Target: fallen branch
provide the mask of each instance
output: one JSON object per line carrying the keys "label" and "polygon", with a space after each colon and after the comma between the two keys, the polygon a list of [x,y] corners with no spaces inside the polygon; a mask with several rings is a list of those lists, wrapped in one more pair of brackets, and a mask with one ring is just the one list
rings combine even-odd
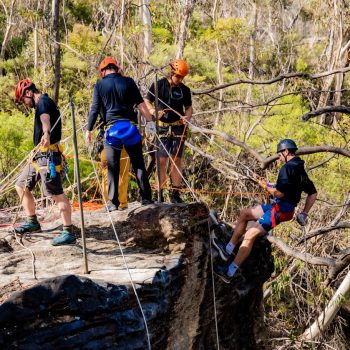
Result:
{"label": "fallen branch", "polygon": [[326,266],[332,268],[336,266],[336,262],[334,259],[330,258],[314,256],[308,253],[304,252],[298,252],[300,251],[294,249],[288,245],[280,239],[274,236],[267,236],[267,240],[272,243],[274,244],[286,254],[286,255],[291,256],[300,260],[311,264],[314,265]]}
{"label": "fallen branch", "polygon": [[301,117],[302,121],[306,121],[310,119],[311,118],[327,113],[338,112],[348,114],[350,114],[350,107],[349,107],[342,105],[338,105],[340,106],[329,106],[312,111],[305,114]]}
{"label": "fallen branch", "polygon": [[350,228],[350,222],[346,221],[340,221],[336,224],[332,223],[330,225],[322,227],[318,229],[313,230],[307,235],[300,239],[298,243],[302,243],[310,239],[319,235],[321,235],[337,229],[348,228]]}
{"label": "fallen branch", "polygon": [[192,91],[193,96],[194,95],[207,94],[211,92],[219,90],[224,89],[231,86],[243,84],[262,85],[267,85],[286,79],[297,78],[301,78],[316,79],[339,73],[345,73],[350,71],[350,67],[341,68],[316,74],[312,74],[303,72],[298,72],[282,74],[274,78],[267,80],[262,80],[240,79],[224,84],[215,86],[207,89],[202,90],[198,90]]}
{"label": "fallen branch", "polygon": [[[267,169],[268,165],[272,163],[278,159],[277,153],[266,158],[259,154],[256,150],[252,148],[244,142],[240,141],[233,136],[221,131],[204,128],[192,125],[190,127],[192,133],[202,133],[206,134],[219,136],[224,139],[224,140],[241,148],[258,160],[262,169]],[[330,146],[325,145],[323,146],[318,146],[310,147],[308,146],[304,147],[300,147],[296,153],[298,155],[302,155],[318,153],[323,152],[330,152],[342,155],[350,158],[350,151],[346,149],[340,147]]]}

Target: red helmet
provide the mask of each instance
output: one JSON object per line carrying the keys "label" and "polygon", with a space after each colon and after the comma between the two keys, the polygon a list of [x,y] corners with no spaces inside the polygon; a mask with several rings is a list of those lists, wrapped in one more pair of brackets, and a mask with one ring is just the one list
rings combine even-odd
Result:
{"label": "red helmet", "polygon": [[31,81],[30,79],[23,79],[18,82],[15,89],[15,95],[16,101],[21,101],[24,95],[25,90],[34,85]]}
{"label": "red helmet", "polygon": [[181,59],[176,59],[171,63],[170,64],[171,70],[173,74],[176,74],[181,76],[184,77],[189,74],[189,67],[185,60]]}
{"label": "red helmet", "polygon": [[114,58],[110,57],[107,57],[103,59],[100,64],[99,67],[100,76],[102,76],[102,71],[108,67],[110,65],[114,65],[119,71],[120,67],[118,63]]}

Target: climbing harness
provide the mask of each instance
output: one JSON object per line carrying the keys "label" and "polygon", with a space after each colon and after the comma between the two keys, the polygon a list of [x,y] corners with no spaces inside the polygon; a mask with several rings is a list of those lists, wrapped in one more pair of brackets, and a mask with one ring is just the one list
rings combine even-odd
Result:
{"label": "climbing harness", "polygon": [[[279,223],[287,221],[292,220],[292,219],[294,215],[294,209],[292,212],[282,213],[278,204],[279,203],[274,203],[272,208],[271,211],[271,218],[272,228],[275,228]],[[279,222],[276,222],[276,215],[279,219]]]}

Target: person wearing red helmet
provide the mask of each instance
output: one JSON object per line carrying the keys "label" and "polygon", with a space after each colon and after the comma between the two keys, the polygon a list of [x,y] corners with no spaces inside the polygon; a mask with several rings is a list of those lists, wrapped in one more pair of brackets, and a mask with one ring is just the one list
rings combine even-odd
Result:
{"label": "person wearing red helmet", "polygon": [[[307,194],[303,210],[296,215],[296,220],[301,226],[305,226],[307,222],[308,213],[313,205],[317,198],[317,191],[313,183],[309,178],[304,167],[304,161],[295,154],[298,148],[295,142],[290,139],[282,139],[277,146],[277,153],[280,161],[284,164],[278,173],[277,183],[273,185],[261,178],[257,181],[273,198],[271,204],[264,204],[242,210],[230,241],[226,245],[215,237],[212,240],[213,245],[222,260],[232,262],[226,265],[218,264],[214,264],[214,272],[226,283],[230,283],[233,277],[243,263],[248,257],[257,238],[265,235],[272,229],[282,222],[292,220],[296,206],[300,203],[302,191]],[[244,234],[243,240],[238,250],[237,254],[233,261],[234,249]],[[255,224],[246,231],[247,225],[250,220],[256,220]]]}
{"label": "person wearing red helmet", "polygon": [[[163,193],[162,189],[166,181],[166,172],[169,154],[176,166],[171,164],[170,176],[172,183],[172,189],[170,192],[170,201],[174,203],[182,203],[183,201],[180,195],[180,191],[182,182],[182,160],[184,149],[184,144],[186,137],[186,121],[190,120],[193,112],[191,94],[190,89],[182,82],[185,76],[189,75],[189,67],[186,61],[182,59],[176,59],[171,62],[168,76],[157,81],[158,95],[159,100],[158,104],[159,128],[159,136],[161,141],[160,150],[160,187],[158,190],[160,193],[161,201],[164,201]],[[153,83],[150,87],[145,100],[147,106],[154,117],[155,115],[155,109],[154,105],[155,99],[155,87]]]}
{"label": "person wearing red helmet", "polygon": [[37,219],[34,198],[31,191],[40,180],[43,184],[44,194],[51,197],[58,205],[63,223],[63,229],[59,237],[56,237],[52,242],[53,245],[58,245],[74,243],[77,237],[73,231],[71,216],[71,207],[69,202],[63,191],[61,174],[63,170],[62,167],[62,147],[60,144],[62,127],[59,109],[53,100],[46,93],[40,93],[33,82],[28,79],[23,79],[18,82],[15,89],[15,97],[17,102],[22,102],[27,106],[35,109],[33,142],[38,148],[33,160],[23,170],[16,183],[16,189],[28,218],[24,224],[15,228],[16,232],[22,234],[32,232],[41,232],[41,227]]}
{"label": "person wearing red helmet", "polygon": [[94,85],[93,100],[90,109],[86,134],[86,139],[89,144],[92,140],[92,131],[99,115],[102,109],[105,118],[106,126],[106,130],[104,138],[104,148],[107,161],[108,196],[109,200],[107,207],[108,211],[117,210],[120,204],[118,191],[121,153],[124,146],[128,154],[135,173],[143,206],[152,203],[152,194],[144,162],[142,151],[142,142],[140,133],[136,127],[137,121],[137,115],[134,108],[136,106],[148,122],[147,127],[148,132],[155,133],[155,126],[151,116],[133,79],[125,76],[116,60],[111,57],[104,58],[99,66],[99,71],[101,79]]}

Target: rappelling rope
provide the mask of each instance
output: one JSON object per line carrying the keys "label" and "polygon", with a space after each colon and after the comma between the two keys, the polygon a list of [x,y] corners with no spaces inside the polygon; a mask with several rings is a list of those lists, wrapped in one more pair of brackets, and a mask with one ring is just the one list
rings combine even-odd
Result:
{"label": "rappelling rope", "polygon": [[161,140],[161,138],[156,133],[156,136],[158,139],[161,145],[162,145],[170,160],[173,164],[175,168],[178,172],[181,177],[190,191],[194,199],[198,202],[200,202],[199,198],[197,196],[193,190],[191,186],[185,178],[182,173],[179,169],[175,163],[175,162],[172,158],[170,154],[167,150],[165,146]]}
{"label": "rappelling rope", "polygon": [[[110,212],[107,208],[107,203],[103,195],[102,198],[103,201],[107,210],[108,217],[110,221],[120,250],[124,264],[128,273],[131,284],[139,307],[142,315],[145,327],[147,338],[148,346],[149,350],[151,350],[150,336],[146,319],[144,312],[142,308],[142,305],[135,287],[130,270],[127,263],[117,232]],[[95,164],[91,162],[93,167],[96,178],[97,179],[99,188],[102,194],[102,185],[97,172]],[[83,126],[80,115],[78,110],[76,109],[78,118],[80,125]],[[85,145],[88,151],[89,156],[92,162],[91,151],[90,153],[89,147],[86,142]],[[85,136],[84,139],[85,140]]]}
{"label": "rappelling rope", "polygon": [[208,227],[209,245],[210,257],[211,269],[212,281],[213,297],[214,315],[216,334],[217,348],[218,350],[220,349],[219,334],[218,330],[217,313],[216,300],[215,283],[214,278],[213,261],[212,252],[211,237],[210,224],[208,220]]}

